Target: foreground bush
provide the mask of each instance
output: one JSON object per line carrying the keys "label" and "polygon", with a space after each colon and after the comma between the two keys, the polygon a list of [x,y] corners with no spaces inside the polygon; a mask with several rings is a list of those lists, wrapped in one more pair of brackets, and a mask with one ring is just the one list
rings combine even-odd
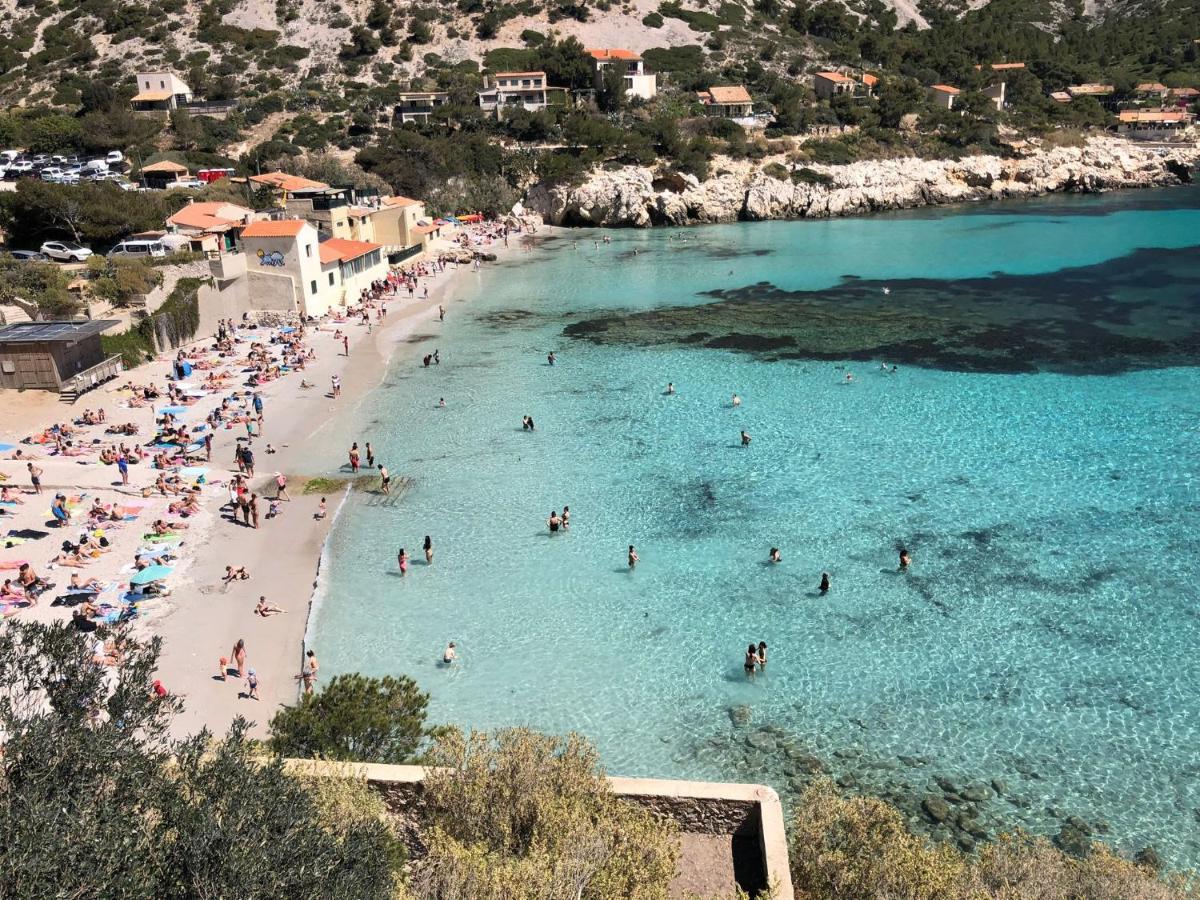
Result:
{"label": "foreground bush", "polygon": [[1044,839],[1011,834],[983,847],[973,859],[946,845],[933,846],[909,832],[899,811],[880,799],[842,796],[828,780],[813,784],[800,799],[793,819],[790,852],[795,893],[798,900],[985,900],[1189,900],[1200,895],[1192,884],[1182,877],[1159,879],[1155,873],[1119,856],[1099,843],[1084,860],[1069,856]]}
{"label": "foreground bush", "polygon": [[465,736],[455,731],[440,736],[429,761],[442,769],[431,771],[425,781],[426,801],[421,817],[421,831],[430,852],[415,866],[410,889],[423,900],[500,900],[533,896],[550,900],[626,898],[656,900],[667,897],[678,853],[676,828],[615,797],[600,769],[595,749],[576,734],[562,740],[520,728]]}
{"label": "foreground bush", "polygon": [[338,778],[317,788],[286,775],[278,759],[263,760],[245,736],[245,723],[238,719],[225,739],[214,742],[206,731],[182,743],[168,737],[168,725],[181,704],[173,697],[158,698],[151,689],[159,642],[141,644],[122,634],[124,665],[113,669],[95,662],[85,637],[66,627],[7,620],[0,630],[0,732],[4,742],[0,759],[0,897],[155,898],[386,898],[395,894],[399,844],[363,786]]}

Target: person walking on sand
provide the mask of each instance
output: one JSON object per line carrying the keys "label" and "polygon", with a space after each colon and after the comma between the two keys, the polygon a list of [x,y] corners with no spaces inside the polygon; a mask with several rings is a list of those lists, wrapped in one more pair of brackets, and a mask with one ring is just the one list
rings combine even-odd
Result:
{"label": "person walking on sand", "polygon": [[640,558],[636,552],[634,545],[629,545],[628,550],[628,567],[632,572]]}
{"label": "person walking on sand", "polygon": [[258,693],[259,682],[255,670],[252,668],[248,670],[246,680],[247,690],[246,699],[260,700]]}
{"label": "person walking on sand", "polygon": [[254,477],[254,456],[251,448],[248,446],[242,450],[242,459],[246,474],[250,477]]}
{"label": "person walking on sand", "polygon": [[313,693],[314,686],[318,676],[319,665],[314,651],[310,649],[306,653],[301,673],[295,677],[303,683],[304,693],[309,694]]}
{"label": "person walking on sand", "polygon": [[125,454],[118,454],[117,463],[117,467],[121,478],[122,486],[128,486],[128,461]]}
{"label": "person walking on sand", "polygon": [[384,465],[380,464],[378,468],[380,479],[380,488],[383,494],[388,495],[390,494],[390,476],[387,469]]}
{"label": "person walking on sand", "polygon": [[206,461],[211,461],[213,437],[210,431],[205,434],[204,439],[204,444],[206,456]]}
{"label": "person walking on sand", "polygon": [[344,350],[344,355],[348,357],[349,356],[348,337],[348,333],[347,335],[343,335],[342,339]]}
{"label": "person walking on sand", "polygon": [[249,500],[248,509],[253,529],[259,529],[259,507],[256,493],[252,493]]}
{"label": "person walking on sand", "polygon": [[275,472],[275,479],[277,487],[276,500],[285,500],[290,502],[290,497],[287,493],[287,479],[285,475],[280,472]]}
{"label": "person walking on sand", "polygon": [[439,305],[438,310],[439,308],[439,320],[444,322],[445,316],[445,310],[443,305]]}
{"label": "person walking on sand", "polygon": [[322,497],[319,504],[317,512],[314,515],[314,519],[319,520],[325,519],[327,515],[327,503],[326,498]]}
{"label": "person walking on sand", "polygon": [[244,639],[238,639],[231,652],[231,662],[235,664],[237,668],[239,678],[243,680],[246,676],[246,651]]}
{"label": "person walking on sand", "polygon": [[432,564],[434,552],[431,537],[427,534],[424,539],[423,547],[426,560],[428,565]]}
{"label": "person walking on sand", "polygon": [[27,467],[29,472],[31,484],[33,489],[33,493],[38,494],[42,494],[41,483],[41,477],[44,471],[39,467],[35,466],[33,462],[28,462]]}
{"label": "person walking on sand", "polygon": [[331,377],[331,384],[332,394],[334,398],[340,397],[341,387],[340,377],[336,374]]}
{"label": "person walking on sand", "polygon": [[400,572],[402,576],[407,574],[409,558],[403,547],[400,547],[398,554],[398,564]]}

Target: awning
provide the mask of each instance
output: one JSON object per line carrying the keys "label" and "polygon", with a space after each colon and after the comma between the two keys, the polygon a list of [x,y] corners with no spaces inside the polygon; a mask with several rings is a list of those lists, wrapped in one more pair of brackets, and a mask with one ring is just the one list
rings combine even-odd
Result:
{"label": "awning", "polygon": [[171,91],[162,90],[160,91],[148,91],[140,93],[131,98],[133,102],[155,102],[168,100],[172,95]]}

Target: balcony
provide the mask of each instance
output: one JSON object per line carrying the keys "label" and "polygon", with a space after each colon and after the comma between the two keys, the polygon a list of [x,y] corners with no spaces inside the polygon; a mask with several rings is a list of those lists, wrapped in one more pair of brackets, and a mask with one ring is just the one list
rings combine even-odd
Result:
{"label": "balcony", "polygon": [[247,270],[246,258],[244,253],[219,253],[211,251],[207,254],[210,272],[214,278],[220,281],[228,281],[244,276]]}

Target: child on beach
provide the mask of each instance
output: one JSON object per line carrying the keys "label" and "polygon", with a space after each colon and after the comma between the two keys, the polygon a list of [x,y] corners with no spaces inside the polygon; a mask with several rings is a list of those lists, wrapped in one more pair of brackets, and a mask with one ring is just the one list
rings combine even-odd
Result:
{"label": "child on beach", "polygon": [[327,514],[326,498],[322,497],[320,501],[318,509],[314,515],[314,519],[321,520],[325,519]]}
{"label": "child on beach", "polygon": [[258,693],[259,681],[254,669],[250,669],[247,674],[246,682],[247,686],[247,699],[260,700]]}

